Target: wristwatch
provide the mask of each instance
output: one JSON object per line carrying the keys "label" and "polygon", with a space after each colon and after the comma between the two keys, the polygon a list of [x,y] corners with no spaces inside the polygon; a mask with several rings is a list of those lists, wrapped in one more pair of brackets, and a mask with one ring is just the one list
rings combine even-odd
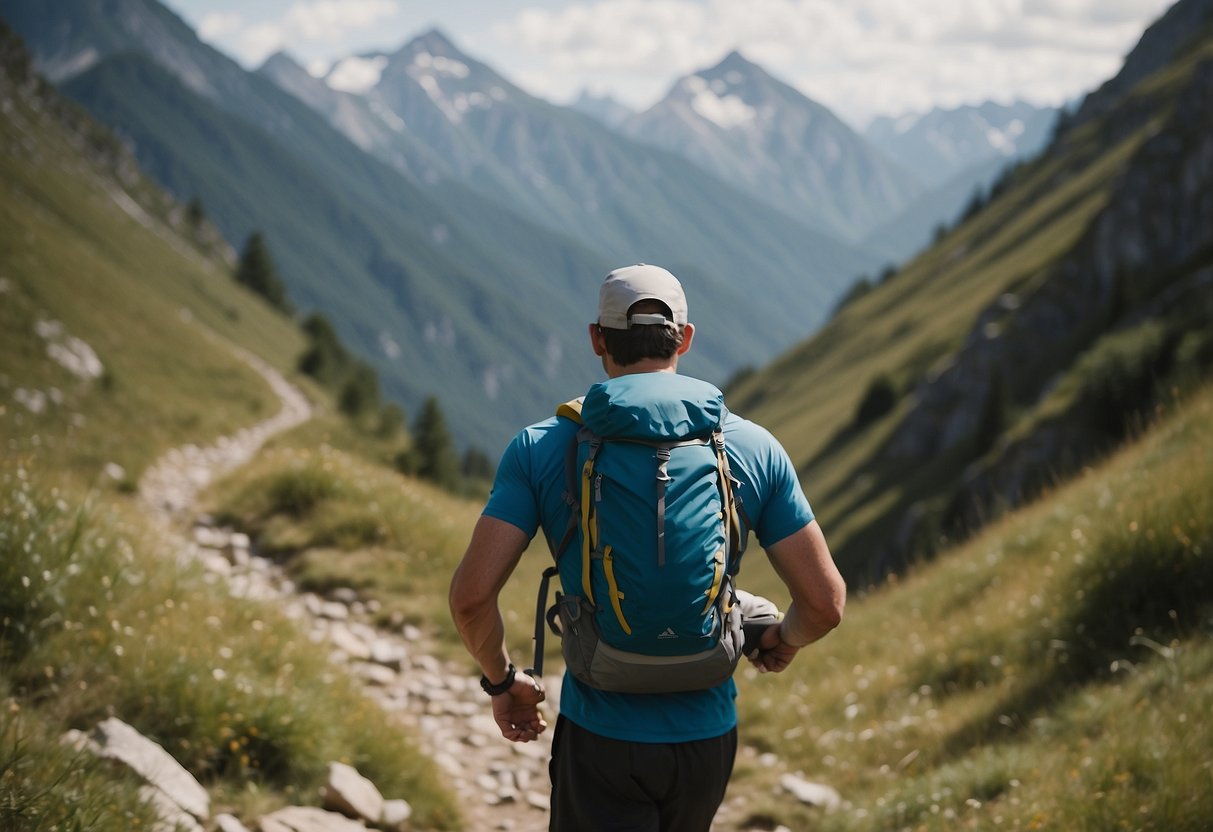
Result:
{"label": "wristwatch", "polygon": [[480,684],[485,693],[491,696],[496,696],[507,692],[511,687],[514,681],[516,672],[515,666],[511,663],[508,667],[507,675],[503,681],[497,684],[493,684],[485,675],[481,675]]}

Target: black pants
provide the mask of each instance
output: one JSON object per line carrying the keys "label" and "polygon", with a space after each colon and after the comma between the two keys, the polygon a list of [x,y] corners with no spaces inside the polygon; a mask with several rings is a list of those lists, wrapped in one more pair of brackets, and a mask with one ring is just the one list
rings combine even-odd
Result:
{"label": "black pants", "polygon": [[553,785],[550,826],[552,832],[707,832],[724,795],[732,770],[737,747],[737,728],[719,737],[683,743],[649,743],[614,740],[593,733],[560,716],[556,724],[549,772]]}

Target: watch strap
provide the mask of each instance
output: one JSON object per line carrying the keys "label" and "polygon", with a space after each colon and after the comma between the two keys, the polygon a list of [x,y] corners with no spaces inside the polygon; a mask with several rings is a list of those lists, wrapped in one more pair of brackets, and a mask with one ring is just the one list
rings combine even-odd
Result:
{"label": "watch strap", "polygon": [[496,696],[507,692],[512,686],[515,679],[516,671],[515,665],[509,664],[506,676],[504,680],[497,684],[493,684],[485,675],[481,675],[480,684],[483,690],[490,696]]}

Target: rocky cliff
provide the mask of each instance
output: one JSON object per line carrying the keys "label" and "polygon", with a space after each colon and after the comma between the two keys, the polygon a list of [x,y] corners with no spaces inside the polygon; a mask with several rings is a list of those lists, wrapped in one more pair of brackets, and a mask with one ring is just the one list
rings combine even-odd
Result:
{"label": "rocky cliff", "polygon": [[885,458],[909,465],[948,453],[969,454],[973,459],[947,500],[916,504],[905,516],[885,558],[897,562],[933,533],[965,531],[1002,507],[1013,506],[1112,446],[1123,435],[1125,419],[1140,415],[1159,402],[1156,382],[1181,362],[1208,363],[1208,326],[1213,310],[1213,100],[1213,57],[1194,61],[1170,97],[1155,90],[1068,135],[1065,141],[1104,146],[1138,132],[1142,138],[1111,184],[1108,200],[1070,251],[1022,293],[1002,295],[977,317],[961,348],[942,361],[913,391],[912,402],[885,449]]}

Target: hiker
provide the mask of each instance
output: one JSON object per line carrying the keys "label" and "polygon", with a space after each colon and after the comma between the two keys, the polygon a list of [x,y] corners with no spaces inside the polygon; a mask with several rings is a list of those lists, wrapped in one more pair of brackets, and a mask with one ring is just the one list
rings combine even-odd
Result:
{"label": "hiker", "polygon": [[[690,349],[694,335],[682,286],[672,274],[658,266],[640,264],[611,271],[601,286],[597,320],[589,326],[590,342],[608,377],[580,399],[560,407],[556,416],[521,430],[501,458],[493,489],[450,587],[451,612],[462,640],[483,671],[482,682],[503,737],[514,742],[534,741],[548,726],[539,706],[546,697],[540,679],[514,667],[507,650],[498,596],[539,527],[557,561],[563,590],[547,618],[561,634],[566,665],[549,768],[552,784],[550,830],[708,830],[725,793],[737,749],[736,688],[730,674],[741,649],[761,672],[785,670],[801,649],[839,625],[846,589],[785,451],[765,429],[727,412],[715,386],[677,373],[678,359]],[[792,598],[782,617],[767,600],[747,595],[732,586],[745,541],[752,530]],[[537,664],[542,660],[542,620],[537,624]],[[693,570],[682,565],[703,556],[707,565]],[[743,612],[764,622],[756,634]],[[752,641],[739,647],[743,623]]]}

